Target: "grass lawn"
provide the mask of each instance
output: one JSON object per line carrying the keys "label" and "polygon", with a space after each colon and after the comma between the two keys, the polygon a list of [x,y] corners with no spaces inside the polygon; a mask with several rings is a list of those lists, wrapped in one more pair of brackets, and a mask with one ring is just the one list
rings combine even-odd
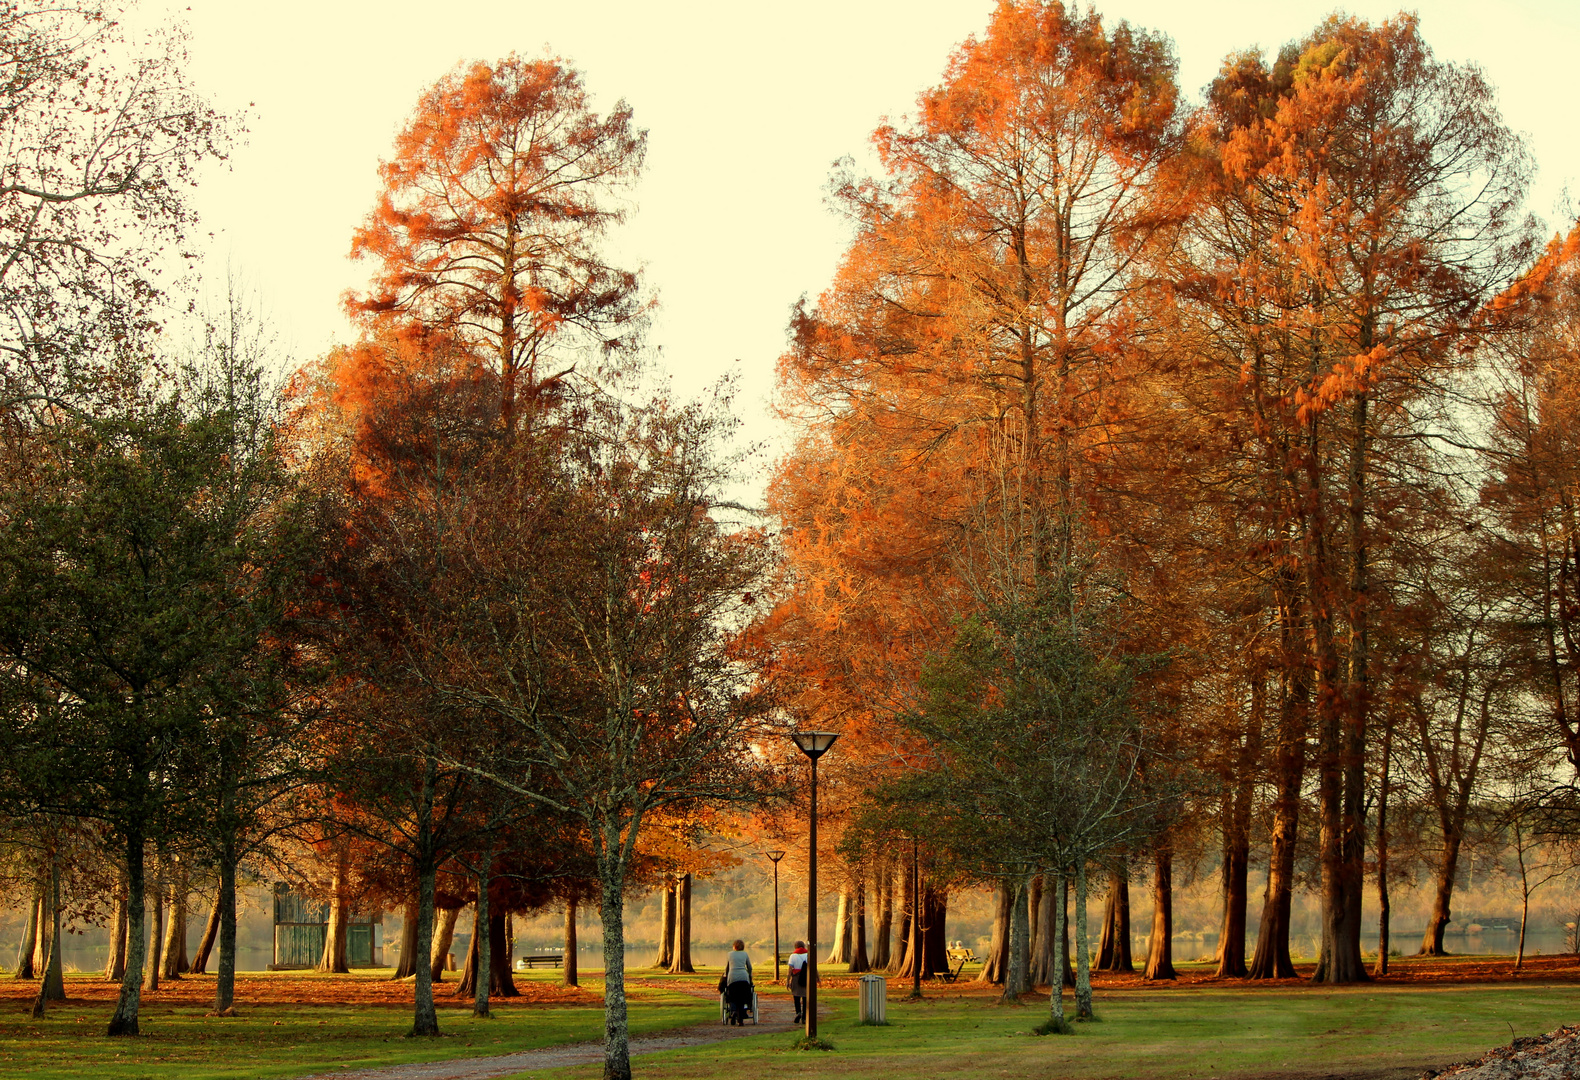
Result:
{"label": "grass lawn", "polygon": [[[176,990],[144,997],[140,1013],[141,1035],[134,1039],[108,1039],[103,1033],[113,1008],[113,987],[92,976],[67,976],[68,1002],[51,1006],[45,1021],[29,1020],[27,1011],[36,983],[13,984],[27,993],[28,1003],[12,992],[0,999],[0,1077],[177,1080],[288,1077],[335,1069],[504,1053],[602,1038],[601,980],[583,979],[589,991],[582,1001],[525,1004],[495,999],[495,1018],[476,1021],[451,993],[453,982],[438,987],[440,1040],[403,1039],[411,1023],[410,984],[391,984],[386,975],[310,976],[294,973],[289,976],[251,975],[238,978],[238,1017],[209,1018],[201,997],[212,992],[212,978],[188,978]],[[662,987],[636,987],[632,992],[632,1031],[644,1033],[694,1025],[718,1016],[715,1003]],[[558,973],[517,974],[518,985],[547,987]],[[394,988],[405,1001],[376,1000],[386,988]]]}
{"label": "grass lawn", "polygon": [[[1478,1056],[1493,1045],[1580,1019],[1580,985],[1554,969],[1517,982],[1408,982],[1326,990],[1299,983],[1251,986],[1184,980],[1176,987],[1155,989],[1133,982],[1099,988],[1099,1022],[1080,1025],[1071,1037],[1034,1037],[1028,1032],[1048,1015],[1046,997],[1024,1006],[1002,1006],[988,988],[929,986],[923,1003],[903,1002],[906,986],[890,983],[889,1027],[859,1027],[850,980],[833,979],[819,996],[827,1011],[819,1032],[837,1047],[833,1053],[793,1052],[783,1031],[703,1047],[640,1056],[634,1061],[638,1076],[674,1080],[738,1080],[739,1076],[850,1079],[862,1077],[967,1078],[1144,1078],[1215,1077],[1266,1080],[1305,1078],[1414,1078],[1424,1068]],[[472,1021],[445,984],[438,995],[443,1039],[418,1041],[401,1038],[410,1023],[409,987],[372,973],[338,976],[291,974],[246,976],[238,984],[238,1018],[205,1018],[212,979],[189,979],[144,1001],[142,1037],[111,1041],[102,1034],[113,1004],[113,987],[91,976],[67,977],[71,999],[38,1023],[25,1016],[34,983],[0,984],[0,1077],[188,1080],[298,1076],[316,1071],[497,1054],[601,1037],[600,973],[585,974],[581,992],[554,987],[555,972],[517,976],[526,996],[499,1003],[494,1020]],[[714,974],[674,977],[632,972],[632,1031],[643,1034],[717,1021],[716,1006],[708,995]],[[594,1065],[520,1073],[521,1080],[593,1080],[602,1070]],[[1453,965],[1438,971],[1452,981]]]}
{"label": "grass lawn", "polygon": [[[913,1004],[890,999],[888,1028],[858,1026],[851,994],[837,991],[818,1033],[836,1046],[832,1053],[790,1051],[784,1034],[753,1036],[707,1047],[639,1057],[634,1070],[643,1078],[682,1080],[794,1077],[798,1080],[851,1080],[862,1077],[953,1078],[1056,1078],[1072,1080],[1205,1077],[1271,1080],[1302,1078],[1416,1078],[1424,1068],[1477,1057],[1516,1034],[1530,1034],[1580,1019],[1580,985],[1504,983],[1421,987],[1363,987],[1339,989],[1195,989],[1098,995],[1099,1022],[1078,1025],[1073,1036],[1039,1038],[1028,1033],[1048,1015],[1046,999],[1029,1006],[1002,1006],[983,996],[940,997]],[[597,1067],[583,1067],[523,1072],[512,1080],[583,1080],[601,1075]]]}

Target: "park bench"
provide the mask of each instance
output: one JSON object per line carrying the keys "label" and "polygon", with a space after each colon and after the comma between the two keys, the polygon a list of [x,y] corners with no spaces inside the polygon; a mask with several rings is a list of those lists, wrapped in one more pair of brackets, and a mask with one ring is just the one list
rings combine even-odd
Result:
{"label": "park bench", "polygon": [[971,948],[961,945],[957,945],[946,949],[946,955],[948,962],[954,966],[952,970],[946,970],[939,973],[939,977],[942,981],[952,983],[957,981],[966,963],[978,963],[978,958]]}
{"label": "park bench", "polygon": [[528,954],[521,957],[520,962],[527,968],[534,968],[540,964],[551,966],[557,968],[563,965],[563,954],[557,953],[543,953],[539,954]]}

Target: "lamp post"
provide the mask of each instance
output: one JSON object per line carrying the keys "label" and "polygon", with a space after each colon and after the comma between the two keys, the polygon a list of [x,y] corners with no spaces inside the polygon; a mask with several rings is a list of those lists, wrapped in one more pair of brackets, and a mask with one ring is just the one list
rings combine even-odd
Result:
{"label": "lamp post", "polygon": [[808,957],[806,967],[807,988],[806,1035],[810,1040],[817,1037],[816,989],[817,925],[817,761],[839,737],[838,732],[796,731],[790,735],[800,750],[810,759],[811,766],[809,813],[808,926]]}
{"label": "lamp post", "polygon": [[779,892],[779,863],[785,856],[787,852],[780,850],[764,852],[773,864],[774,888],[774,908],[775,972],[774,983],[778,984],[780,980],[780,953],[779,906],[778,902]]}
{"label": "lamp post", "polygon": [[921,999],[922,949],[924,942],[920,921],[923,904],[919,866],[919,837],[913,834],[913,908],[911,922],[911,930],[910,959],[913,972],[913,982],[912,999]]}

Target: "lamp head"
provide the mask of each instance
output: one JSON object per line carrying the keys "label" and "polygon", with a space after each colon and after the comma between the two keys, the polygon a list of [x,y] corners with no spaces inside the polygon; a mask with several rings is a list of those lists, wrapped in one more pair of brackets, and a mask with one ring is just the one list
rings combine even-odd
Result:
{"label": "lamp head", "polygon": [[791,732],[791,737],[804,754],[814,761],[827,752],[839,737],[839,733],[818,731],[798,731]]}
{"label": "lamp head", "polygon": [[780,850],[770,851],[764,853],[772,862],[777,863],[785,857],[787,852]]}

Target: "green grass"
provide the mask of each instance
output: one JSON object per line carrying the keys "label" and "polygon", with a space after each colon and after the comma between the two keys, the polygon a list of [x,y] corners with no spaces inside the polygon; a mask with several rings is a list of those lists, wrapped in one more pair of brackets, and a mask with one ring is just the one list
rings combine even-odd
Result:
{"label": "green grass", "polygon": [[[1580,986],[1494,984],[1456,987],[1265,991],[1216,989],[1118,993],[1098,997],[1099,1024],[1076,1024],[1074,1035],[1038,1037],[1029,1032],[1048,1017],[1046,1005],[1005,1007],[979,998],[931,999],[914,1005],[890,1000],[887,1027],[859,1026],[851,999],[834,999],[834,1016],[819,1023],[819,1034],[837,1047],[832,1054],[794,1052],[787,1034],[752,1036],[713,1046],[638,1057],[635,1071],[646,1080],[734,1080],[741,1076],[806,1080],[907,1077],[935,1080],[1011,1077],[1076,1079],[1212,1077],[1240,1080],[1309,1077],[1416,1077],[1424,1069],[1474,1057],[1510,1039],[1510,1030],[1525,1035],[1575,1021],[1580,1010]],[[601,1075],[597,1066],[523,1072],[511,1080],[581,1080]]]}
{"label": "green grass", "polygon": [[[888,1027],[859,1026],[851,991],[831,988],[819,997],[830,1012],[818,1033],[837,1048],[831,1053],[794,1052],[791,1033],[749,1035],[716,1045],[640,1056],[635,1071],[645,1080],[734,1080],[747,1076],[845,1080],[898,1076],[938,1080],[1010,1077],[1080,1079],[1218,1077],[1234,1080],[1311,1077],[1414,1077],[1424,1068],[1473,1057],[1517,1034],[1540,1032],[1580,1018],[1580,985],[1532,983],[1385,987],[1126,990],[1098,995],[1099,1024],[1077,1024],[1074,1035],[1039,1037],[1030,1032],[1047,1018],[1047,1005],[1003,1006],[984,996],[946,996],[940,987],[919,1004],[890,1000]],[[596,1005],[504,1006],[493,1021],[472,1020],[462,1008],[441,1008],[442,1040],[407,1040],[410,1006],[281,1004],[248,1006],[238,1019],[207,1018],[202,1007],[151,1003],[144,1008],[144,1036],[126,1041],[103,1038],[108,1003],[68,1003],[34,1023],[13,1000],[0,1015],[0,1077],[190,1080],[299,1076],[311,1072],[495,1054],[599,1038],[603,1013]],[[642,1034],[716,1021],[714,1002],[673,989],[633,987],[632,1032]],[[519,1080],[590,1080],[602,1070],[590,1065],[519,1073]],[[707,975],[686,980],[701,985],[712,981]]]}
{"label": "green grass", "polygon": [[[492,1019],[479,1020],[442,998],[439,1016],[441,1039],[404,1039],[411,1022],[411,1006],[379,1005],[258,1004],[245,1007],[238,1018],[206,1018],[204,1007],[162,1004],[145,998],[140,1017],[141,1036],[130,1039],[107,1039],[103,1034],[112,1005],[70,1002],[52,1007],[45,1021],[31,1021],[20,1006],[10,1002],[0,1018],[0,1077],[26,1076],[32,1080],[91,1077],[112,1080],[230,1080],[237,1078],[293,1077],[317,1071],[489,1055],[602,1039],[603,1010],[597,1005],[501,1006]],[[632,1031],[653,1032],[700,1024],[717,1016],[716,1004],[677,992],[639,988],[632,992]],[[593,990],[601,990],[600,982],[584,980]]]}

